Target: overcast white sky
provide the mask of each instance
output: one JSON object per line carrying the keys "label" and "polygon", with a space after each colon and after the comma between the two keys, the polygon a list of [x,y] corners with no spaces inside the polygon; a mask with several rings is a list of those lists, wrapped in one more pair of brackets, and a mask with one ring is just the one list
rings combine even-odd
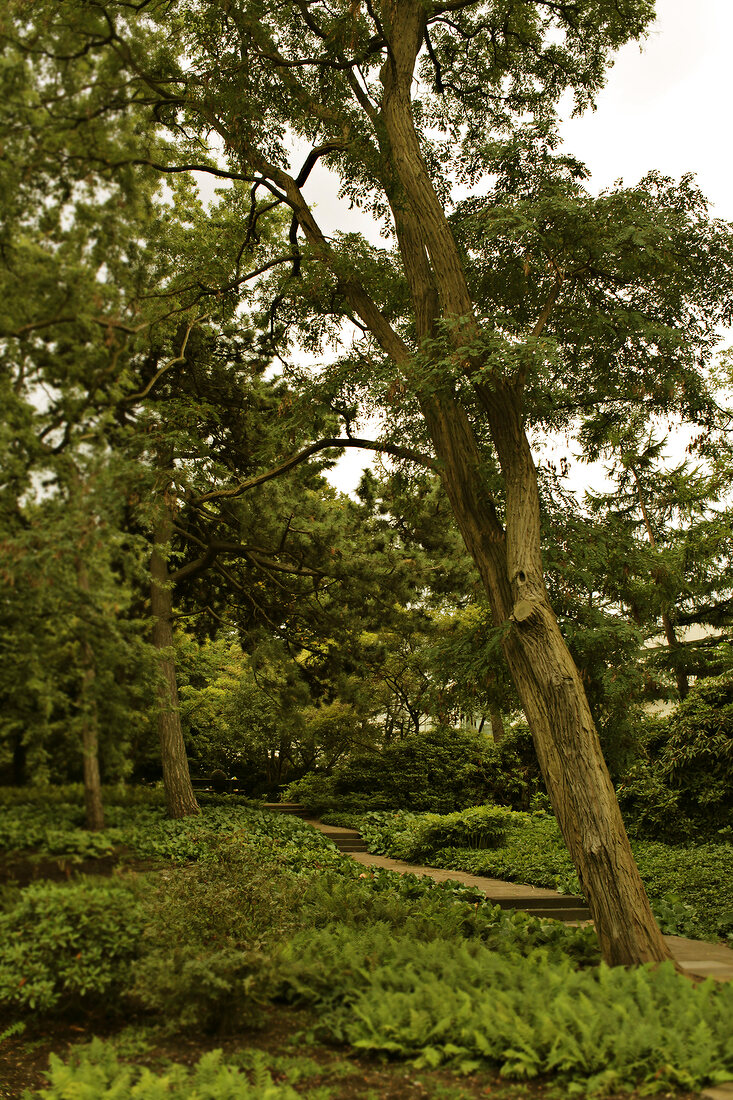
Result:
{"label": "overcast white sky", "polygon": [[[617,55],[605,89],[599,97],[596,111],[566,122],[563,131],[566,149],[584,161],[592,172],[590,188],[598,192],[620,178],[631,185],[652,168],[674,177],[694,171],[717,216],[733,220],[733,153],[731,147],[732,82],[733,0],[656,0],[657,18],[644,42],[627,46]],[[334,201],[335,194],[323,177],[312,180],[319,192],[318,215],[325,227],[335,226],[340,221]],[[347,491],[355,485],[365,458],[353,451],[339,465],[338,486]],[[350,227],[358,228],[353,214]]]}

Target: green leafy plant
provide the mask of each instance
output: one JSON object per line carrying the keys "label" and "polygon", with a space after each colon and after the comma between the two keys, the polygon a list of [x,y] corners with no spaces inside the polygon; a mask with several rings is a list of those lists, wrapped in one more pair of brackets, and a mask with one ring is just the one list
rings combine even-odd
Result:
{"label": "green leafy plant", "polygon": [[289,931],[299,926],[297,915],[306,880],[278,860],[277,852],[268,853],[254,843],[223,841],[218,851],[219,859],[166,874],[145,901],[149,918],[134,971],[131,995],[141,1006],[165,1019],[169,1028],[194,1028],[208,1031],[258,1023],[261,1005],[268,999],[270,956]]}
{"label": "green leafy plant", "polygon": [[524,1079],[552,1072],[569,1083],[569,1089],[585,1095],[603,1094],[641,1085],[647,1093],[679,1088],[696,1089],[708,1082],[733,1079],[733,1050],[730,1045],[730,1016],[733,1011],[733,987],[707,982],[695,987],[666,964],[657,969],[574,969],[568,960],[551,962],[542,949],[522,958],[515,954],[494,952],[479,942],[458,943],[437,939],[422,945],[411,936],[387,935],[379,926],[358,932],[342,926],[298,937],[287,950],[282,979],[283,990],[291,999],[319,1007],[323,1029],[334,1039],[363,1049],[411,1059],[430,1067],[449,1061],[468,1071],[489,1062],[507,1077]]}
{"label": "green leafy plant", "polygon": [[47,1086],[32,1095],[40,1100],[64,1100],[71,1096],[87,1096],[99,1100],[119,1100],[123,1097],[139,1100],[220,1100],[299,1100],[299,1094],[288,1084],[275,1083],[269,1071],[259,1062],[248,1072],[225,1062],[221,1050],[215,1050],[203,1055],[193,1068],[174,1064],[159,1073],[145,1067],[128,1065],[119,1061],[111,1045],[95,1039],[89,1046],[79,1049],[67,1063],[51,1054]]}
{"label": "green leafy plant", "polygon": [[16,903],[0,915],[0,1003],[28,1010],[47,1011],[58,1007],[73,1008],[123,990],[126,986],[131,964],[139,949],[143,924],[142,909],[134,893],[120,886],[93,886],[83,883],[78,885],[41,884],[29,886]]}

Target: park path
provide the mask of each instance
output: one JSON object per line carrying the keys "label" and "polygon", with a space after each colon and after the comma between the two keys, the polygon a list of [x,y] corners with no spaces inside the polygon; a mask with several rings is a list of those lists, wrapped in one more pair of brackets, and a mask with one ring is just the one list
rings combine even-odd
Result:
{"label": "park path", "polygon": [[[485,876],[478,876],[464,872],[411,864],[384,856],[369,853],[359,833],[354,830],[325,825],[309,818],[306,822],[332,840],[341,850],[366,867],[386,868],[397,872],[428,876],[437,881],[456,881],[480,890],[494,903],[506,908],[516,908],[540,917],[550,917],[570,922],[590,919],[582,899],[569,898],[554,890],[507,882]],[[679,967],[690,973],[719,980],[733,980],[733,950],[722,945],[667,935],[665,939]]]}

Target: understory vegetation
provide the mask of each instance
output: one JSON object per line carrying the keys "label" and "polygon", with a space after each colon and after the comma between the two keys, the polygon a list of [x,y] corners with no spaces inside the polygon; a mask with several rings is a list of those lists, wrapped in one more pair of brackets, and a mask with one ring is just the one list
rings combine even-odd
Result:
{"label": "understory vegetation", "polygon": [[[706,982],[696,987],[669,967],[609,970],[601,964],[593,930],[499,909],[472,888],[384,870],[366,870],[301,820],[212,796],[199,818],[167,820],[155,792],[123,798],[108,793],[109,829],[93,836],[79,829],[83,816],[73,790],[23,804],[15,792],[3,797],[2,846],[8,868],[24,854],[27,868],[53,860],[68,872],[114,856],[114,874],[5,885],[0,916],[0,1010],[5,1039],[36,1025],[76,1019],[79,1032],[102,1023],[106,1038],[78,1043],[66,1058],[53,1057],[41,1097],[51,1100],[72,1096],[282,1100],[304,1095],[317,1099],[345,1094],[268,1062],[200,1051],[193,1062],[159,1065],[142,1055],[150,1028],[169,1036],[209,1036],[212,1043],[258,1029],[273,1011],[308,1011],[311,1041],[413,1063],[422,1071],[492,1072],[510,1081],[554,1077],[568,1094],[605,1096],[633,1086],[649,1092],[690,1089],[733,1076],[733,1050],[730,1039],[733,987]],[[449,839],[467,845],[450,850],[478,860],[499,857],[522,829],[548,850],[552,819],[526,815],[520,829],[510,811],[488,807],[453,815],[369,815],[363,826],[374,847],[388,848],[394,837],[422,852]],[[140,1030],[140,1045],[131,1040],[130,1019]]]}

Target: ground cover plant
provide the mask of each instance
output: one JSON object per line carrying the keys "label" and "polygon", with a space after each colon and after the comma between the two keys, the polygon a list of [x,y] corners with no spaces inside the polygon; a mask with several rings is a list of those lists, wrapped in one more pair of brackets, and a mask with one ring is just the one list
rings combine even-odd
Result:
{"label": "ground cover plant", "polygon": [[[161,809],[149,803],[111,805],[112,827],[135,853],[155,852],[155,869],[127,871],[123,862],[113,876],[4,888],[0,918],[0,1032],[15,1051],[41,1030],[72,1021],[79,1039],[100,1025],[111,1036],[105,1044],[85,1044],[53,1062],[46,1085],[34,1097],[57,1100],[66,1095],[194,1098],[307,1097],[311,1100],[370,1095],[365,1086],[347,1085],[319,1075],[300,1076],[294,1063],[276,1072],[268,1058],[252,1066],[229,1056],[239,1043],[263,1042],[278,1013],[306,1012],[308,1042],[321,1060],[331,1045],[346,1044],[353,1058],[364,1052],[416,1063],[427,1076],[425,1090],[411,1090],[395,1064],[371,1097],[450,1096],[450,1079],[433,1077],[442,1065],[484,1074],[506,1081],[549,1076],[565,1090],[608,1095],[623,1087],[660,1091],[691,1089],[733,1073],[733,1054],[728,1027],[733,989],[691,985],[671,972],[599,970],[598,944],[592,931],[498,909],[476,890],[419,876],[366,870],[301,821],[264,812],[223,797],[205,808],[200,818],[162,824]],[[130,1037],[115,1047],[113,1035],[132,1020],[142,1036],[154,1031],[156,1043],[186,1045],[186,1058],[149,1059]],[[72,803],[59,801],[38,811],[41,821],[53,813],[69,839],[74,835]],[[480,1075],[464,1086],[463,1096],[477,1096]],[[227,1056],[207,1053],[228,1043]],[[669,1016],[675,1004],[680,1009],[672,1029]],[[478,843],[498,839],[478,832]],[[497,850],[473,848],[475,856]]]}
{"label": "ground cover plant", "polygon": [[[459,814],[443,816],[396,811],[372,812],[364,815],[331,813],[326,821],[359,829],[371,852],[399,859],[418,859],[431,865],[578,894],[581,888],[555,818],[546,812],[518,813],[496,807],[503,823],[503,840],[480,847],[457,843]],[[733,847],[728,843],[698,843],[690,841],[674,846],[659,841],[632,840],[636,860],[663,932],[696,938],[733,940]],[[472,819],[470,810],[464,817],[467,829]]]}

